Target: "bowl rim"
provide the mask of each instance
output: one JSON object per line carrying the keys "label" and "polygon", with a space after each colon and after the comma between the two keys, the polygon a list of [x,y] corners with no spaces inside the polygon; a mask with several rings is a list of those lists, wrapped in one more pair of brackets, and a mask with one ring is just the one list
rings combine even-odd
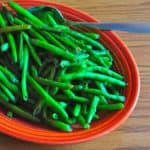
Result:
{"label": "bowl rim", "polygon": [[[132,62],[129,62],[132,64],[134,71],[135,75],[135,81],[137,85],[135,91],[136,91],[134,95],[134,102],[126,114],[127,115],[121,116],[123,117],[118,120],[117,119],[117,123],[113,123],[113,125],[106,130],[106,129],[101,133],[94,134],[94,132],[83,138],[79,138],[75,140],[73,139],[72,139],[69,141],[57,141],[43,140],[42,137],[30,137],[30,134],[33,132],[29,132],[26,134],[18,130],[16,133],[15,128],[17,131],[17,127],[14,126],[17,125],[13,122],[15,124],[10,124],[4,123],[5,121],[8,122],[12,123],[12,120],[5,117],[5,115],[0,114],[0,131],[6,134],[16,138],[31,142],[45,144],[66,144],[77,143],[89,140],[105,134],[115,129],[127,119],[134,109],[137,103],[138,98],[140,90],[140,80],[139,73],[135,60],[130,51],[117,34],[111,31],[106,31],[105,34],[108,35],[109,35],[110,40],[113,39],[119,48],[124,48],[125,51],[126,49],[126,54],[131,58]],[[27,0],[25,1],[21,0],[17,0],[14,2],[17,2],[21,4],[27,3],[29,4],[38,3],[38,4],[40,3],[44,5],[48,5],[48,4],[56,7],[60,7],[63,9],[71,11],[69,12],[74,12],[84,16],[88,18],[89,20],[97,22],[98,20],[86,13],[82,11],[71,7],[66,5],[48,1],[46,0],[31,0],[33,1]]]}

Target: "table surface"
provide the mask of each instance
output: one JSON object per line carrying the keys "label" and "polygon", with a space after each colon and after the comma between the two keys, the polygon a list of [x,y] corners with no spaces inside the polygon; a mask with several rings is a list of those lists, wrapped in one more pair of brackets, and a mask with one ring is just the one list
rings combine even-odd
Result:
{"label": "table surface", "polygon": [[[140,72],[141,80],[141,88],[139,100],[137,105],[132,115],[128,118],[124,124],[114,131],[102,137],[83,143],[73,145],[61,146],[57,146],[39,145],[20,141],[1,134],[0,135],[0,150],[9,150],[14,147],[17,150],[50,150],[50,149],[55,150],[76,150],[80,149],[85,150],[99,150],[97,149],[104,150],[150,150],[150,106],[150,72],[150,35],[125,33],[117,32],[121,38],[127,45],[131,51],[137,63]],[[119,2],[118,0],[79,0],[81,1],[73,0],[50,0],[57,2],[67,4],[71,6],[82,10],[87,12],[91,15],[104,22],[110,21],[122,21],[126,22],[131,21],[150,21],[150,0],[123,0]]]}

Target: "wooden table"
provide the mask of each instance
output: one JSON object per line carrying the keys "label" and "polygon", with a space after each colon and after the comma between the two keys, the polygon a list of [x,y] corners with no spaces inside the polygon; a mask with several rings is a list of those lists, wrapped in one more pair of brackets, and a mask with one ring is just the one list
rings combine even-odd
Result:
{"label": "wooden table", "polygon": [[[118,32],[123,41],[127,44],[131,51],[134,56],[139,68],[141,79],[141,90],[139,100],[135,110],[132,114],[123,125],[122,125],[116,130],[106,135],[101,138],[97,138],[91,141],[79,144],[74,145],[60,146],[54,146],[40,145],[29,143],[23,142],[6,136],[1,134],[0,137],[0,150],[9,150],[14,148],[16,150],[76,150],[134,150],[150,150],[150,99],[149,101],[150,95],[150,35],[142,35],[136,34],[122,33]],[[91,15],[102,21],[134,21],[150,21],[150,0],[121,0],[120,2],[117,0],[78,0],[61,0],[53,0],[53,1],[61,3],[67,4],[73,7],[78,8],[89,13]]]}

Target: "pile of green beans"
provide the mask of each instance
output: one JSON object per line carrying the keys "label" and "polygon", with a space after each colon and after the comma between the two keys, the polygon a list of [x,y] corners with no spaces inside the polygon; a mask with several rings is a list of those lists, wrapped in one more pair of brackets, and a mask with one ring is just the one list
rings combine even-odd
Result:
{"label": "pile of green beans", "polygon": [[26,9],[14,2],[10,1],[7,4],[16,12],[12,14],[4,4],[0,9],[0,51],[1,55],[0,60],[0,103],[6,110],[6,114],[10,117],[21,117],[36,123],[40,123],[62,131],[72,131],[73,125],[78,123],[83,128],[90,128],[90,124],[95,120],[99,120],[103,115],[103,111],[112,111],[124,108],[125,96],[121,95],[120,89],[126,87],[126,83],[123,76],[112,69],[113,63],[113,59],[111,54],[103,44],[99,42],[100,35],[94,32],[78,31],[57,21],[56,20],[53,13],[48,9],[39,9],[40,7],[34,7],[31,9]]}

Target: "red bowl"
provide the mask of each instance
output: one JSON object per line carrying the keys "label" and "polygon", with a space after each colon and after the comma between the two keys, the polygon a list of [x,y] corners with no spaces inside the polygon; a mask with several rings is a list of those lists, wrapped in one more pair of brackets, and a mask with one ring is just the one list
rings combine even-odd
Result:
{"label": "red bowl", "polygon": [[[70,133],[61,132],[43,128],[37,125],[32,124],[29,122],[15,118],[8,118],[1,109],[0,114],[0,131],[4,133],[13,137],[27,141],[38,143],[49,144],[63,144],[76,143],[86,141],[94,138],[98,136],[101,136],[115,129],[128,118],[131,113],[135,107],[139,95],[140,83],[138,69],[134,59],[130,51],[127,47],[114,32],[108,31],[97,31],[101,36],[101,41],[111,52],[115,61],[114,62],[116,70],[125,76],[125,79],[128,85],[123,91],[126,97],[125,108],[122,110],[118,111],[107,117],[92,124],[90,129],[82,130],[84,129],[77,130]],[[15,0],[24,7],[28,7],[40,5],[52,6],[58,8],[63,14],[67,18],[73,20],[93,22],[97,22],[96,19],[83,12],[67,6],[65,5],[53,3],[47,1],[39,0]]]}

